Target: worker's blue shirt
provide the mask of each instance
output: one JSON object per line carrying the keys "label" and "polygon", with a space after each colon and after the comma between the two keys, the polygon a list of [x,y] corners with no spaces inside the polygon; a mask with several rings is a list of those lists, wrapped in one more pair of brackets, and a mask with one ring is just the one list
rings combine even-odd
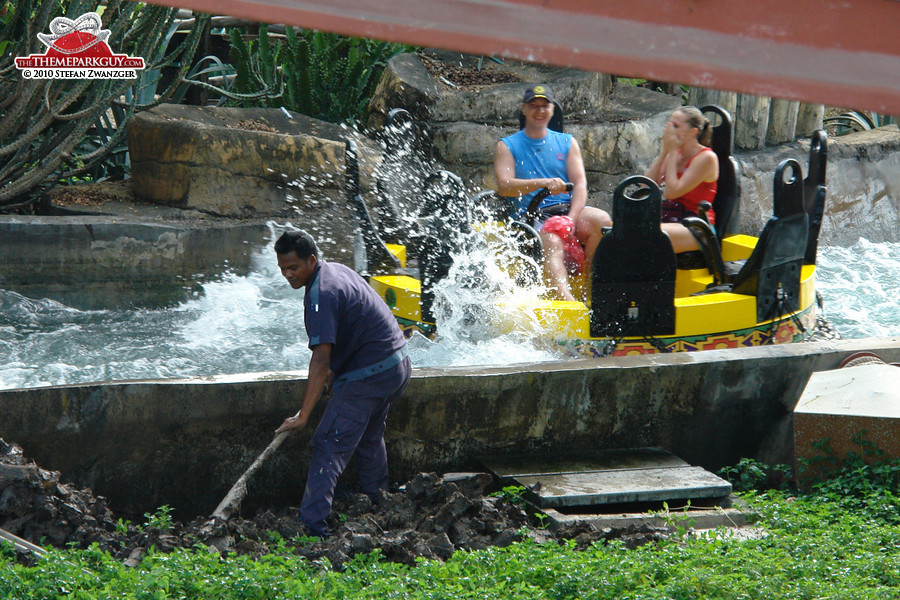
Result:
{"label": "worker's blue shirt", "polygon": [[[534,139],[527,136],[523,129],[516,133],[502,139],[513,156],[515,163],[515,177],[519,179],[559,178],[568,183],[567,159],[572,139],[571,135],[548,130],[547,135],[540,139]],[[538,209],[544,209],[554,205],[572,201],[570,192],[548,196],[541,203]],[[515,205],[515,217],[519,218],[525,213],[532,198],[537,192],[533,192],[514,199]]]}
{"label": "worker's blue shirt", "polygon": [[342,264],[319,260],[311,280],[307,285],[304,299],[305,325],[311,349],[320,344],[327,343],[332,344],[330,368],[336,376],[378,363],[405,346],[406,342],[397,322],[387,305],[359,274]]}

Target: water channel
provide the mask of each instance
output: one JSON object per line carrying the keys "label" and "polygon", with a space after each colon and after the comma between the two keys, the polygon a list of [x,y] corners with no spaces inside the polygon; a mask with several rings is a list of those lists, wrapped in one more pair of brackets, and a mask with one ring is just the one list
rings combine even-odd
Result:
{"label": "water channel", "polygon": [[[79,310],[46,298],[28,298],[14,292],[0,289],[0,389],[72,384],[107,380],[154,379],[210,376],[252,372],[305,370],[309,356],[303,324],[302,294],[291,290],[278,273],[270,246],[253,249],[251,272],[245,275],[229,273],[205,285],[190,299],[166,309]],[[900,243],[871,243],[863,238],[851,247],[821,247],[819,255],[819,285],[828,319],[844,339],[897,335],[900,307],[895,301],[900,293]],[[532,335],[496,335],[450,316],[438,326],[442,334],[435,342],[416,335],[409,344],[415,366],[443,367],[510,364],[567,360],[562,350],[532,342]]]}

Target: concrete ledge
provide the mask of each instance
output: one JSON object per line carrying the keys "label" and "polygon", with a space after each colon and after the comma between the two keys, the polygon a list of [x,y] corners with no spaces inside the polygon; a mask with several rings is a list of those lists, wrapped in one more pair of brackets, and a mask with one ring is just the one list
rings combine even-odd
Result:
{"label": "concrete ledge", "polygon": [[[391,409],[386,436],[393,479],[401,481],[422,470],[470,470],[474,456],[547,452],[575,456],[611,448],[660,446],[691,463],[715,471],[746,456],[776,464],[792,460],[791,414],[812,372],[836,368],[844,358],[858,351],[873,351],[888,361],[900,361],[900,337],[797,344],[770,347],[600,359],[495,368],[415,369],[407,395]],[[209,514],[250,462],[271,440],[274,428],[296,408],[305,384],[305,373],[289,372],[208,378],[110,383],[0,391],[0,437],[18,443],[45,468],[61,470],[64,477],[110,498],[113,508],[139,513],[167,504],[194,514]],[[247,503],[298,502],[305,480],[311,429],[295,434],[256,476]]]}
{"label": "concrete ledge", "polygon": [[[823,475],[821,471],[837,468],[851,453],[869,462],[900,458],[900,443],[896,434],[900,426],[900,393],[897,383],[900,378],[900,369],[894,365],[869,363],[816,373],[811,376],[794,411],[794,443],[796,461],[807,463],[807,469],[803,476],[808,479]],[[820,444],[825,441],[830,452],[826,453]]]}
{"label": "concrete ledge", "polygon": [[682,509],[673,509],[669,511],[651,512],[584,514],[564,514],[554,509],[533,508],[535,512],[544,512],[548,517],[552,527],[558,527],[581,523],[587,523],[600,528],[619,528],[648,526],[656,528],[669,527],[681,527],[698,530],[711,529],[720,527],[735,528],[751,525],[754,521],[753,516],[742,502],[732,497],[733,506],[693,507]]}
{"label": "concrete ledge", "polygon": [[32,297],[48,297],[81,309],[109,308],[122,305],[159,306],[174,303],[187,297],[191,283],[222,272],[227,267],[241,273],[249,269],[251,249],[264,243],[268,230],[263,223],[219,221],[198,226],[197,220],[165,221],[152,217],[124,217],[120,215],[18,216],[0,216],[0,287]]}

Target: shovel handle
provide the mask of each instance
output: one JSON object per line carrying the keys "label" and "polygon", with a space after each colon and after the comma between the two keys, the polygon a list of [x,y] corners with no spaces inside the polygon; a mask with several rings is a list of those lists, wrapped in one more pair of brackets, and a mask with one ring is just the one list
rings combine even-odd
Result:
{"label": "shovel handle", "polygon": [[[264,462],[272,455],[292,431],[284,431],[275,435],[273,439],[263,451],[240,477],[214,511],[212,516],[223,519],[228,519],[236,510],[246,495],[247,491],[247,484],[250,479]],[[298,411],[294,417],[295,418],[299,417],[301,411]]]}

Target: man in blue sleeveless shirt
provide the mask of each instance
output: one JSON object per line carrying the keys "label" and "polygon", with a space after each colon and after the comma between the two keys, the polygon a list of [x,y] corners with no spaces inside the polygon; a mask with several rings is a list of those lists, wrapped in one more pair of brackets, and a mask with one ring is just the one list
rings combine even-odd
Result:
{"label": "man in blue sleeveless shirt", "polygon": [[[579,145],[573,136],[550,130],[548,126],[554,110],[552,90],[546,85],[533,85],[525,91],[521,108],[524,118],[524,129],[499,141],[495,150],[494,168],[501,196],[515,198],[517,216],[524,214],[532,197],[540,188],[548,188],[552,194],[543,200],[539,208],[544,220],[553,214],[568,215],[575,224],[575,235],[585,249],[585,268],[589,269],[594,252],[602,236],[602,228],[611,225],[611,219],[605,211],[585,206],[587,197],[586,177]],[[539,231],[544,247],[544,275],[549,284],[554,287],[562,300],[575,300],[569,284],[564,259],[563,242],[557,235]],[[574,184],[572,193],[566,192],[566,182]]]}
{"label": "man in blue sleeveless shirt", "polygon": [[305,288],[304,304],[305,326],[312,352],[307,382],[299,416],[287,418],[275,433],[304,428],[322,392],[331,384],[333,392],[312,440],[313,453],[301,507],[301,517],[314,535],[323,536],[328,534],[326,519],[330,511],[336,482],[351,458],[355,456],[361,491],[373,497],[388,485],[388,469],[384,438],[385,422],[391,403],[403,394],[410,378],[411,364],[407,355],[405,338],[388,306],[358,273],[343,265],[320,260],[315,241],[304,231],[287,231],[275,243],[278,264],[282,274],[294,289]]}

